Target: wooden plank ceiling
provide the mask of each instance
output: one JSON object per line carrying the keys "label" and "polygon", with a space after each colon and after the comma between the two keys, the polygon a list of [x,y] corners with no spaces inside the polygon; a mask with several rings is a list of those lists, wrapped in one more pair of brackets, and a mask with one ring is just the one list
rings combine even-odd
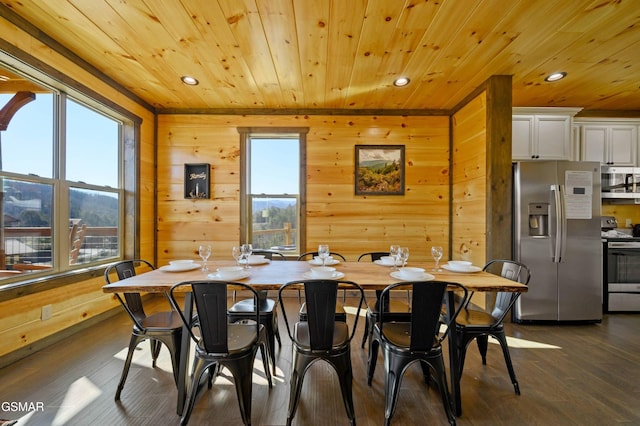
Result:
{"label": "wooden plank ceiling", "polygon": [[[160,111],[179,109],[355,109],[450,110],[491,75],[513,75],[513,106],[547,106],[582,107],[586,110],[640,110],[640,8],[637,0],[181,0],[2,0],[3,16],[16,14]],[[569,75],[562,81],[547,84],[542,78],[554,71],[565,71]],[[395,88],[391,82],[398,76],[408,76],[412,82],[404,88]],[[182,75],[195,76],[201,84],[192,88],[179,82]]]}

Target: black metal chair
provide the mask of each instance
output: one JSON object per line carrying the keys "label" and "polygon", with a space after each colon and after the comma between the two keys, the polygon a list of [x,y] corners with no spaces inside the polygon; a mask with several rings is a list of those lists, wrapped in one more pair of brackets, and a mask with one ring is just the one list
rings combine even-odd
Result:
{"label": "black metal chair", "polygon": [[[370,387],[376,366],[378,345],[382,349],[385,370],[384,374],[385,384],[385,425],[389,425],[394,414],[402,378],[410,363],[420,361],[423,372],[425,383],[430,384],[431,371],[440,392],[445,410],[450,424],[455,424],[455,418],[450,401],[442,349],[442,341],[446,338],[447,332],[440,333],[441,319],[441,311],[445,292],[455,289],[463,293],[463,301],[467,300],[468,290],[460,284],[440,281],[418,281],[392,284],[383,290],[380,296],[380,303],[384,305],[392,291],[407,290],[412,291],[412,306],[409,320],[405,322],[390,320],[396,313],[383,310],[379,312],[379,321],[375,323],[373,333],[371,337],[367,373]],[[446,324],[447,329],[452,325],[463,305],[459,305]]]}
{"label": "black metal chair", "polygon": [[[366,316],[366,320],[364,324],[364,329],[361,347],[364,348],[366,342],[370,337],[373,330],[373,326],[377,320],[378,314],[379,297],[382,290],[376,290],[376,300],[373,307],[368,306]],[[396,300],[387,300],[392,306],[390,310],[387,305],[387,311],[390,311],[399,313],[395,320],[406,320],[408,312],[410,312],[410,292],[407,292],[407,302]],[[379,260],[384,256],[389,256],[390,252],[369,252],[361,254],[358,258],[358,262],[368,260],[372,262]]]}
{"label": "black metal chair", "polygon": [[[355,418],[352,393],[352,373],[350,344],[355,332],[361,308],[364,301],[364,291],[358,284],[349,281],[335,280],[303,280],[286,283],[279,291],[278,297],[287,331],[293,345],[292,369],[290,383],[290,393],[287,420],[287,425],[290,425],[295,415],[299,400],[305,374],[310,366],[316,361],[323,360],[327,362],[335,369],[339,380],[346,411],[351,424],[355,424]],[[291,330],[283,300],[283,293],[293,287],[303,289],[308,306],[308,315],[306,321],[298,321]],[[359,291],[358,303],[350,333],[347,321],[338,321],[335,316],[335,307],[337,303],[337,292],[339,287]]]}
{"label": "black metal chair", "polygon": [[[150,342],[152,358],[152,367],[155,368],[162,343],[167,347],[171,355],[174,380],[177,385],[178,377],[178,368],[181,345],[182,329],[182,323],[179,316],[174,310],[157,312],[147,315],[145,311],[140,293],[124,293],[124,299],[116,293],[117,298],[133,322],[133,327],[127,355],[120,381],[115,394],[115,401],[119,400],[129,371],[134,352],[139,343],[148,339]],[[140,259],[122,261],[107,267],[104,273],[104,277],[107,284],[112,282],[111,274],[115,274],[119,281],[136,275],[135,265],[140,265],[144,268],[150,270],[156,269],[150,262]]]}
{"label": "black metal chair", "polygon": [[[251,425],[251,406],[253,366],[257,349],[260,347],[264,370],[270,389],[273,385],[267,358],[268,346],[264,324],[259,323],[259,312],[254,312],[252,321],[247,323],[229,323],[227,316],[227,304],[229,287],[240,288],[252,292],[254,303],[258,303],[258,294],[250,286],[241,283],[214,281],[192,281],[178,283],[172,286],[169,295],[172,303],[179,314],[183,324],[188,328],[192,340],[196,343],[190,389],[181,420],[181,425],[186,425],[191,415],[204,373],[209,370],[208,386],[212,388],[212,379],[224,366],[230,371],[234,380],[241,415],[244,425]],[[191,322],[185,317],[175,296],[175,291],[183,287],[188,287],[187,291],[192,291],[198,318],[199,338],[195,335],[191,327]]]}
{"label": "black metal chair", "polygon": [[[260,321],[266,328],[267,336],[269,347],[269,354],[271,361],[274,374],[276,370],[275,351],[275,340],[281,348],[281,339],[278,327],[278,321],[276,309],[276,301],[268,298],[268,293],[266,290],[258,291],[259,301]],[[234,303],[229,309],[228,315],[231,322],[235,322],[255,318],[255,309],[254,298],[249,299],[244,299]],[[266,259],[273,260],[274,255],[279,260],[286,260],[285,256],[278,252],[265,250],[254,250],[252,254],[259,254],[264,255]],[[234,290],[234,302],[236,292]]]}
{"label": "black metal chair", "polygon": [[[486,357],[488,346],[488,337],[492,335],[500,344],[508,371],[516,394],[520,396],[520,390],[512,364],[503,324],[504,320],[512,308],[521,293],[497,292],[493,308],[490,312],[477,310],[469,308],[470,297],[466,302],[463,309],[457,319],[455,325],[458,338],[457,344],[459,353],[459,374],[458,381],[461,380],[468,345],[475,339],[482,358],[482,364],[486,366]],[[531,275],[527,266],[517,261],[496,259],[489,262],[484,266],[483,270],[523,284],[528,285]]]}

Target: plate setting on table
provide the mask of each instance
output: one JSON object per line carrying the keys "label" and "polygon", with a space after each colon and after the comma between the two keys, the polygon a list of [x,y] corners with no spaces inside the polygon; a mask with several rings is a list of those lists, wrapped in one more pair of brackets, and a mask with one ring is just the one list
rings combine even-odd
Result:
{"label": "plate setting on table", "polygon": [[[340,263],[340,261],[331,257],[328,257],[325,261],[325,266],[328,266],[335,265]],[[308,260],[307,262],[312,265],[323,265],[322,259],[317,256],[313,258],[315,259]]]}
{"label": "plate setting on table", "polygon": [[424,268],[408,267],[404,267],[390,273],[391,277],[404,281],[428,281],[436,279],[434,276],[426,272]]}
{"label": "plate setting on table", "polygon": [[271,262],[270,260],[264,257],[264,255],[250,255],[248,259],[240,259],[239,262],[241,264],[245,264],[252,265],[258,265],[267,264]]}
{"label": "plate setting on table", "polygon": [[320,266],[316,267],[312,267],[311,270],[304,273],[303,276],[306,279],[339,279],[343,278],[345,274],[336,270],[335,268],[326,266]]}
{"label": "plate setting on table", "polygon": [[160,267],[159,269],[166,272],[184,272],[193,270],[201,267],[200,263],[197,263],[192,260],[175,260],[168,263],[170,264]]}
{"label": "plate setting on table", "polygon": [[470,273],[481,272],[482,268],[472,265],[472,263],[467,261],[450,261],[446,264],[442,265],[442,268],[448,271],[462,273]]}
{"label": "plate setting on table", "polygon": [[306,279],[340,279],[344,277],[345,275],[344,273],[337,271],[333,272],[331,277],[325,277],[321,278],[314,275],[313,275],[311,271],[310,271],[303,273],[303,277]]}
{"label": "plate setting on table", "polygon": [[216,272],[208,274],[208,278],[214,280],[218,280],[231,281],[244,279],[250,276],[250,271],[243,268],[239,266],[230,266],[226,267],[222,267],[218,268]]}
{"label": "plate setting on table", "polygon": [[392,267],[396,265],[397,263],[395,258],[391,256],[383,256],[379,259],[374,261],[374,263],[381,266]]}

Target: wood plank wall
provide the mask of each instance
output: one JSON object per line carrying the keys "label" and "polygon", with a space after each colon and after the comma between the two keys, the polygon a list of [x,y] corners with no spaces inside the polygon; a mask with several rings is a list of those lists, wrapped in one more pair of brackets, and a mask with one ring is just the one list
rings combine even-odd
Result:
{"label": "wood plank wall", "polygon": [[[119,305],[112,295],[102,293],[103,278],[96,278],[90,280],[0,302],[0,365],[7,364],[17,357],[25,355],[42,347],[46,338],[100,316]],[[140,187],[141,193],[139,210],[140,218],[130,217],[126,219],[139,221],[140,256],[153,260],[155,255],[155,135],[154,114],[110,86],[97,76],[91,74],[38,40],[4,19],[0,17],[0,33],[4,42],[9,43],[18,51],[23,52],[52,67],[58,72],[98,93],[143,119],[140,131]],[[42,306],[52,304],[52,318],[45,321],[40,320]]]}
{"label": "wood plank wall", "polygon": [[482,92],[453,116],[452,123],[453,134],[452,171],[453,194],[452,201],[452,259],[470,260],[477,265],[483,265],[487,259],[487,227],[486,204],[487,197],[486,128],[487,103],[486,92]]}
{"label": "wood plank wall", "polygon": [[[397,243],[410,247],[411,259],[422,260],[432,259],[427,249],[434,241],[448,249],[449,175],[449,118],[444,116],[256,116],[190,115],[160,115],[158,119],[158,264],[162,265],[174,258],[197,258],[197,247],[200,241],[210,241],[213,247],[212,258],[231,259],[231,246],[239,242],[239,172],[240,168],[238,127],[308,127],[307,144],[307,250],[314,250],[321,241],[330,244],[331,249],[345,255],[348,260],[356,260],[360,253],[373,250],[387,250],[390,244]],[[354,153],[356,144],[405,145],[406,168],[404,196],[354,196]],[[207,200],[185,200],[183,192],[184,163],[204,163],[211,163],[211,198]]]}

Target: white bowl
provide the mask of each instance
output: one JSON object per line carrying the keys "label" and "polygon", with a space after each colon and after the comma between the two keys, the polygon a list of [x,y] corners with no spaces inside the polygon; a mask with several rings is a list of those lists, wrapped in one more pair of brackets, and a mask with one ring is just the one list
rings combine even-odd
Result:
{"label": "white bowl", "polygon": [[382,256],[381,258],[380,256],[380,261],[382,264],[389,265],[393,265],[395,262],[395,258],[391,256]]}
{"label": "white bowl", "polygon": [[220,278],[225,279],[230,279],[234,277],[237,277],[243,270],[243,268],[239,266],[230,266],[226,267],[221,267],[217,269],[218,274]]}
{"label": "white bowl", "polygon": [[193,263],[193,260],[185,259],[183,260],[175,260],[169,261],[170,266],[171,265],[178,266],[185,266],[189,265]]}
{"label": "white bowl", "polygon": [[410,279],[416,279],[421,278],[424,276],[425,270],[424,268],[412,267],[404,267],[399,269],[399,273],[402,277]]}
{"label": "white bowl", "polygon": [[325,279],[328,278],[332,278],[337,268],[324,266],[320,266],[318,267],[312,267],[311,270],[311,276],[315,278]]}
{"label": "white bowl", "polygon": [[249,257],[249,261],[250,263],[255,262],[260,262],[264,260],[265,256],[263,255],[250,255]]}

